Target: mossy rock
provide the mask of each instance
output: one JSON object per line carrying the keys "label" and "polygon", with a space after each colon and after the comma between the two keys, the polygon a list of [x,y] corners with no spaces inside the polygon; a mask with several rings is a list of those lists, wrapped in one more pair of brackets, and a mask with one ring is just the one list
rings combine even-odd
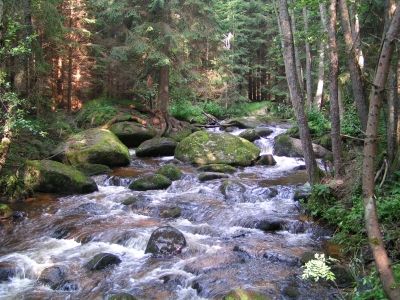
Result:
{"label": "mossy rock", "polygon": [[260,137],[256,131],[255,129],[247,129],[239,134],[239,137],[243,138],[251,142],[252,142],[260,138]]}
{"label": "mossy rock", "polygon": [[232,291],[228,294],[225,296],[221,298],[224,300],[269,300],[272,299],[268,296],[262,294],[255,291],[249,291],[241,289],[237,289],[233,291]]}
{"label": "mossy rock", "polygon": [[[290,136],[284,134],[276,137],[275,140],[274,149],[273,153],[278,156],[297,157],[304,157],[303,153],[302,144],[300,139],[291,138]],[[328,160],[332,160],[332,153],[328,150],[320,145],[312,144],[314,153],[316,158],[320,158]]]}
{"label": "mossy rock", "polygon": [[13,212],[11,208],[6,204],[1,204],[0,202],[0,218],[7,218],[11,216]]}
{"label": "mossy rock", "polygon": [[122,204],[126,206],[132,205],[138,202],[140,200],[136,197],[134,196],[130,196],[132,197],[129,197],[123,200],[121,203]]}
{"label": "mossy rock", "polygon": [[260,156],[260,158],[256,161],[255,165],[271,166],[275,166],[277,163],[275,159],[272,154],[268,154]]}
{"label": "mossy rock", "polygon": [[136,150],[136,156],[141,157],[150,157],[169,156],[173,156],[177,145],[177,143],[174,139],[168,138],[155,138],[148,140],[139,145],[139,146]]}
{"label": "mossy rock", "polygon": [[314,143],[319,145],[327,149],[331,150],[332,148],[332,142],[330,134],[326,134],[318,138],[313,140]]}
{"label": "mossy rock", "polygon": [[55,161],[45,160],[37,161],[27,161],[24,177],[25,186],[29,189],[38,192],[42,192],[66,194],[83,193],[90,193],[98,190],[96,183],[90,178],[73,167]]}
{"label": "mossy rock", "polygon": [[229,178],[229,175],[223,173],[215,172],[203,172],[198,175],[198,178],[201,183],[202,182],[209,181],[217,179]]}
{"label": "mossy rock", "polygon": [[217,164],[222,164],[244,166],[251,165],[258,157],[260,153],[260,149],[250,142],[246,140],[227,133],[215,133],[203,131],[199,131],[194,133],[180,142],[175,151],[175,158],[185,162],[188,162],[200,165]]}
{"label": "mossy rock", "polygon": [[138,179],[131,183],[129,187],[130,189],[138,191],[155,190],[165,189],[169,187],[172,183],[172,181],[166,177],[162,175],[158,174],[153,174],[155,175],[148,175]]}
{"label": "mossy rock", "polygon": [[208,165],[202,166],[198,168],[198,171],[203,172],[211,172],[228,173],[232,173],[236,172],[236,168],[232,166],[224,164],[212,164]]}
{"label": "mossy rock", "polygon": [[171,207],[169,208],[165,208],[160,211],[160,217],[165,218],[179,218],[181,216],[181,212],[182,212],[181,208],[177,207]]}
{"label": "mossy rock", "polygon": [[156,173],[164,176],[173,181],[181,179],[181,178],[183,174],[181,170],[179,168],[172,164],[168,164],[163,166],[156,172]]}
{"label": "mossy rock", "polygon": [[59,146],[54,152],[58,154],[58,158],[65,162],[73,165],[92,164],[99,164],[106,165],[110,167],[124,166],[129,164],[130,157],[128,148],[119,140],[115,134],[108,130],[99,128],[92,129],[89,129],[72,136],[64,143]]}
{"label": "mossy rock", "polygon": [[180,142],[181,141],[185,138],[192,134],[192,130],[190,129],[183,129],[178,131],[169,133],[167,137],[174,139],[176,142]]}
{"label": "mossy rock", "polygon": [[134,300],[138,299],[136,298],[130,294],[126,293],[119,293],[108,297],[107,299],[110,300]]}
{"label": "mossy rock", "polygon": [[153,138],[157,135],[157,131],[152,128],[147,128],[142,126],[137,123],[125,121],[126,122],[121,122],[115,123],[110,127],[110,131],[111,131],[128,147],[136,147],[145,141]]}
{"label": "mossy rock", "polygon": [[112,171],[108,166],[99,164],[83,164],[75,166],[77,169],[83,173],[88,176],[93,176],[103,174],[107,174],[112,172]]}
{"label": "mossy rock", "polygon": [[253,116],[249,117],[247,117],[235,118],[224,121],[221,125],[225,127],[235,126],[241,129],[253,129],[257,127],[259,127],[263,125],[264,121],[257,117]]}

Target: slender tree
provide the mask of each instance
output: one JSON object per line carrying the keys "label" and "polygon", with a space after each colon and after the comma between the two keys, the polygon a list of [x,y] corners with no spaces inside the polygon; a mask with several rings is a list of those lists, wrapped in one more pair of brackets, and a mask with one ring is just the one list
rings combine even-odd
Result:
{"label": "slender tree", "polygon": [[[363,189],[364,209],[365,223],[368,235],[369,243],[373,253],[375,261],[384,290],[387,296],[391,299],[400,299],[400,287],[395,281],[391,267],[391,262],[385,249],[382,235],[379,224],[374,196],[374,176],[375,166],[374,162],[377,154],[377,135],[380,111],[389,71],[392,54],[394,50],[395,42],[400,30],[400,9],[398,8],[393,17],[388,30],[383,41],[370,96],[369,112],[367,126],[364,148],[363,169],[363,179],[362,183]],[[398,0],[397,8],[400,4]]]}
{"label": "slender tree", "polygon": [[307,106],[311,107],[312,103],[312,63],[311,48],[308,35],[309,33],[309,24],[308,11],[306,7],[303,8],[304,27],[305,35],[306,35],[305,40],[305,44],[306,66],[306,72],[305,76],[306,82]]}
{"label": "slender tree", "polygon": [[282,30],[282,36],[284,48],[283,49],[283,56],[285,64],[286,76],[290,94],[290,98],[295,111],[296,116],[299,127],[301,142],[310,183],[314,184],[318,182],[320,178],[319,171],[315,158],[315,155],[313,151],[310,133],[309,131],[307,118],[304,109],[304,103],[303,96],[299,87],[295,63],[294,47],[293,40],[293,34],[291,29],[290,20],[288,9],[288,5],[286,0],[279,0],[279,20]]}

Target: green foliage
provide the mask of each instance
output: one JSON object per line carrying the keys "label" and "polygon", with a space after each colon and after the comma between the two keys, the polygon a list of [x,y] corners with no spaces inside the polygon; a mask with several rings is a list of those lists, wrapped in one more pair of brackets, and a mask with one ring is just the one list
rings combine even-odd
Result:
{"label": "green foliage", "polygon": [[311,133],[319,137],[329,132],[329,131],[331,127],[330,122],[322,111],[320,111],[314,108],[311,108],[307,113],[308,122],[310,130]]}
{"label": "green foliage", "polygon": [[108,121],[112,119],[118,112],[116,106],[110,100],[106,99],[98,99],[87,102],[78,114],[76,119],[77,123],[80,127],[85,128],[96,127],[104,124]]}
{"label": "green foliage", "polygon": [[352,106],[347,107],[344,114],[343,118],[341,122],[341,132],[344,134],[355,137],[361,136],[362,132],[361,129],[361,125],[356,109],[354,105],[350,105]]}
{"label": "green foliage", "polygon": [[193,122],[202,124],[206,122],[207,120],[206,116],[203,115],[203,109],[198,105],[192,104],[192,102],[185,100],[180,100],[182,101],[177,101],[172,104],[170,108],[170,111],[171,115],[178,119],[185,120],[189,122]]}
{"label": "green foliage", "polygon": [[316,253],[315,258],[309,261],[304,265],[303,270],[302,279],[306,280],[311,279],[317,282],[321,279],[328,281],[335,281],[335,274],[333,273],[329,264],[337,260],[330,258],[326,258],[324,254],[320,254]]}

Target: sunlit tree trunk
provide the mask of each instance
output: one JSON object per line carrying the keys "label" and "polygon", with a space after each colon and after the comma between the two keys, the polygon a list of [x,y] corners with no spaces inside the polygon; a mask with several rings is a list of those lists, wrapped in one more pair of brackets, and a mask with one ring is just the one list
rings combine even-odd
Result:
{"label": "sunlit tree trunk", "polygon": [[293,40],[293,36],[291,28],[287,2],[286,0],[279,0],[279,22],[281,23],[283,44],[284,45],[283,52],[283,56],[285,64],[286,76],[290,94],[290,96],[294,109],[299,127],[301,142],[310,183],[314,184],[319,182],[320,176],[319,170],[315,158],[312,146],[311,138],[308,126],[307,118],[305,114],[303,96],[300,90],[296,71]]}
{"label": "sunlit tree trunk", "polygon": [[297,30],[296,28],[295,15],[293,8],[291,11],[291,23],[294,41],[295,60],[296,62],[296,69],[299,82],[299,85],[302,91],[302,94],[304,94],[304,88],[303,71],[301,63],[299,47],[298,46],[298,42],[296,36],[295,37]]}
{"label": "sunlit tree trunk", "polygon": [[363,130],[365,131],[367,120],[368,114],[368,110],[364,87],[360,69],[357,60],[354,46],[355,42],[352,35],[351,26],[348,9],[347,5],[346,0],[338,0],[338,7],[340,12],[343,34],[344,32],[344,39],[346,46],[346,52],[347,62],[350,73],[352,85],[353,95],[361,125]]}
{"label": "sunlit tree trunk", "polygon": [[308,37],[309,29],[308,12],[306,7],[304,7],[303,10],[304,25],[305,37],[305,43],[306,65],[306,72],[305,76],[306,82],[307,106],[311,108],[312,102],[312,61],[310,43]]}
{"label": "sunlit tree trunk", "polygon": [[354,8],[354,3],[351,3],[350,10],[352,16],[354,16],[354,21],[349,23],[351,23],[352,34],[354,42],[354,49],[356,57],[356,60],[359,66],[360,70],[364,70],[365,60],[364,55],[361,47],[360,26],[360,22],[358,13],[355,7]]}
{"label": "sunlit tree trunk", "polygon": [[395,42],[400,30],[400,9],[397,9],[394,15],[391,23],[382,45],[379,59],[373,83],[369,101],[369,111],[364,149],[363,168],[363,179],[362,183],[363,191],[365,221],[369,242],[384,290],[389,299],[395,300],[400,299],[400,287],[396,283],[391,266],[391,262],[385,249],[383,239],[378,220],[374,195],[375,184],[374,183],[375,162],[377,154],[377,135],[380,112],[387,79],[390,67],[391,58],[394,50]]}
{"label": "sunlit tree trunk", "polygon": [[325,47],[326,49],[325,41],[322,40],[320,43],[319,56],[318,68],[317,87],[314,100],[314,107],[320,110],[322,107],[324,87],[325,67]]}

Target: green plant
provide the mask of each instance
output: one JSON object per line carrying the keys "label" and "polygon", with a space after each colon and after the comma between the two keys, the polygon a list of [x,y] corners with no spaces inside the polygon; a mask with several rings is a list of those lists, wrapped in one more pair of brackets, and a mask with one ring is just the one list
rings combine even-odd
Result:
{"label": "green plant", "polygon": [[104,99],[96,99],[91,101],[87,102],[78,114],[76,120],[78,125],[83,128],[94,127],[102,125],[114,117],[117,113],[117,109],[114,104],[111,103],[110,100]]}
{"label": "green plant", "polygon": [[351,136],[358,137],[356,136],[361,136],[362,132],[361,129],[361,125],[356,109],[354,105],[350,105],[352,106],[347,107],[345,111],[344,115],[341,121],[341,132],[344,134]]}
{"label": "green plant", "polygon": [[331,128],[330,121],[328,120],[323,112],[318,110],[314,108],[311,108],[307,113],[308,123],[311,133],[314,134],[319,137],[329,132],[330,128]]}
{"label": "green plant", "polygon": [[304,265],[303,270],[302,279],[306,280],[311,279],[317,282],[322,279],[329,281],[335,281],[335,275],[332,271],[330,265],[333,262],[337,260],[329,257],[327,259],[324,254],[320,254],[316,253],[315,258],[309,261]]}

